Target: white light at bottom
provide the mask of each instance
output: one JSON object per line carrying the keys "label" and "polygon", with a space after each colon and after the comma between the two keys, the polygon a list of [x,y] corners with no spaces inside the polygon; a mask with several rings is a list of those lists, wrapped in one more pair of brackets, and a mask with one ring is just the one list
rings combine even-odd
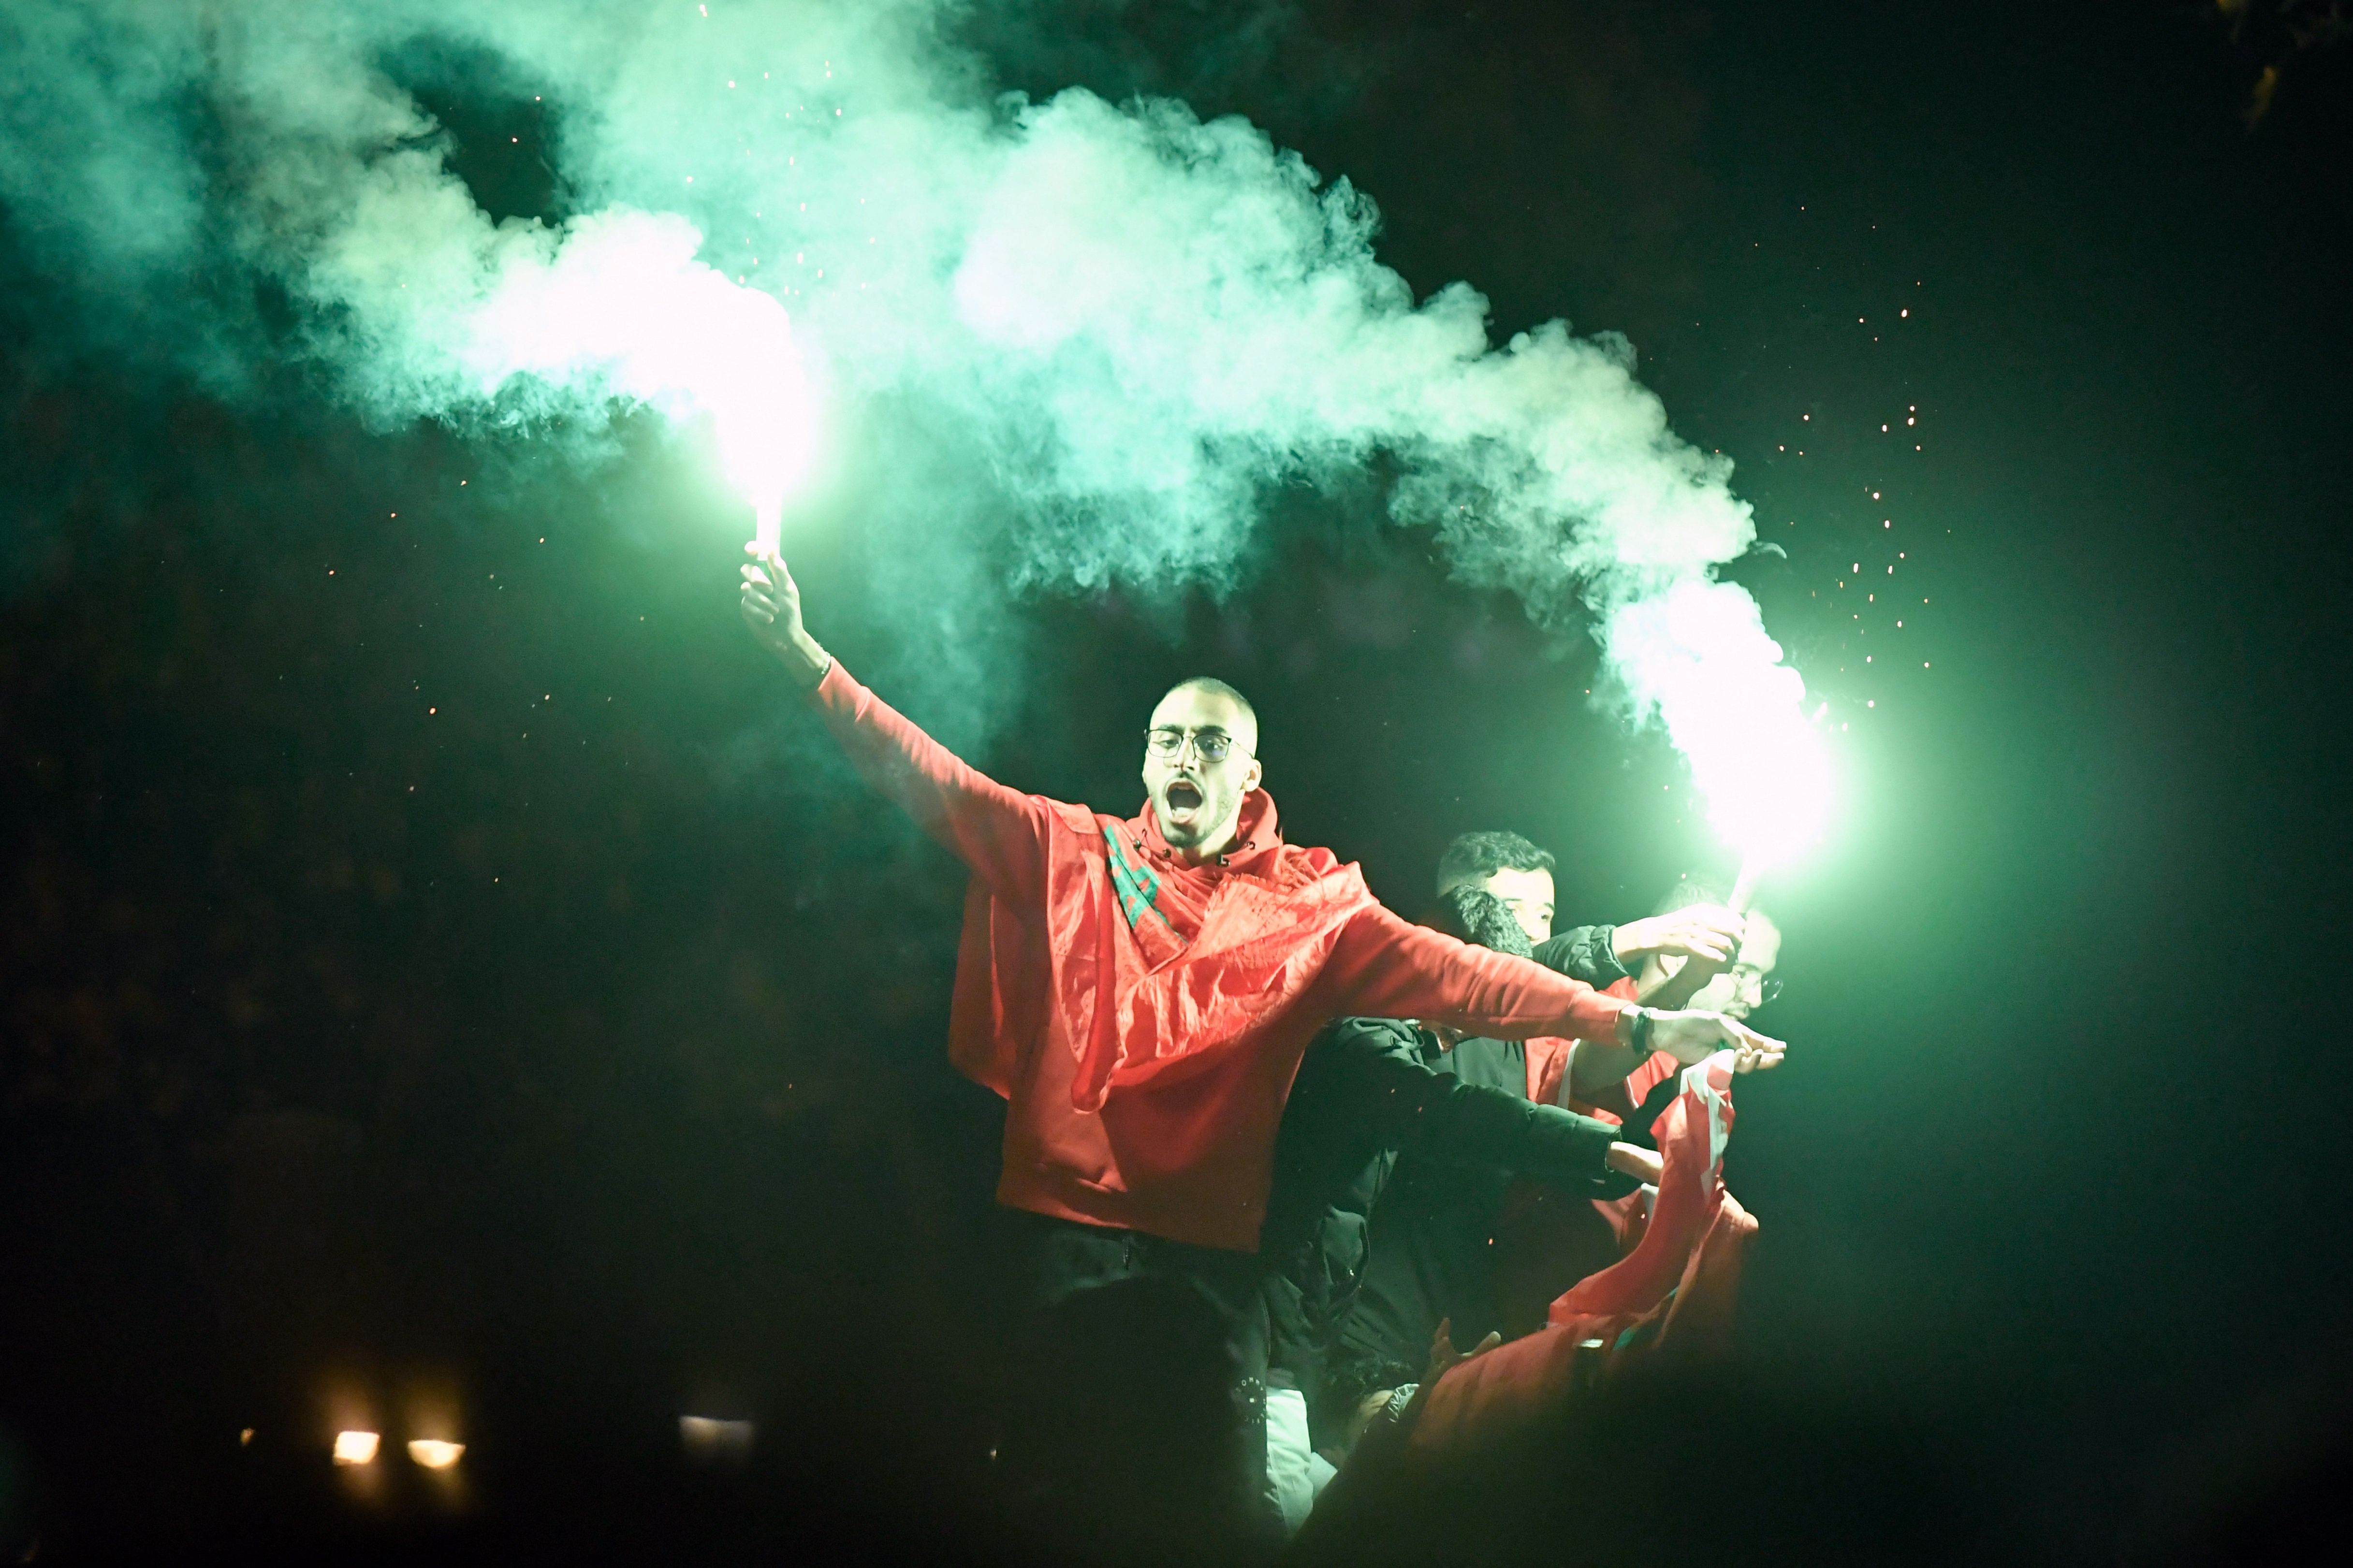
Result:
{"label": "white light at bottom", "polygon": [[724,1419],[689,1415],[680,1416],[680,1430],[682,1443],[689,1458],[702,1462],[739,1462],[748,1457],[754,1443],[754,1425],[750,1420]]}
{"label": "white light at bottom", "polygon": [[379,1433],[362,1430],[343,1430],[335,1435],[332,1452],[334,1463],[341,1466],[364,1466],[374,1462],[379,1447]]}
{"label": "white light at bottom", "polygon": [[456,1465],[465,1451],[465,1444],[438,1439],[412,1439],[406,1446],[411,1460],[421,1467],[431,1469],[443,1469]]}

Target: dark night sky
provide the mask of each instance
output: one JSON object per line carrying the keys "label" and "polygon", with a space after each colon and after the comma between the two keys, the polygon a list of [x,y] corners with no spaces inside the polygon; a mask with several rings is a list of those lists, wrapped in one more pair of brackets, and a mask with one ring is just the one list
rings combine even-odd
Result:
{"label": "dark night sky", "polygon": [[[2348,1234],[2338,1199],[2347,679],[2348,49],[2298,58],[2253,132],[2241,115],[2261,55],[2194,5],[1482,6],[1067,5],[974,28],[1009,85],[1181,94],[1203,113],[1241,112],[1381,203],[1385,257],[1422,289],[1469,278],[1508,331],[1554,316],[1628,334],[1682,434],[1728,455],[1779,559],[1736,567],[1814,685],[1870,710],[1845,738],[1853,803],[1834,840],[1781,889],[1788,1070],[1745,1085],[1731,1183],[1766,1226],[1746,1301],[1753,1375],[1799,1410],[1773,1459],[1798,1489],[1842,1486],[1855,1443],[1899,1447],[1970,1510],[1958,1533],[2058,1555],[2171,1534],[2244,1486],[2336,1454]],[[652,455],[586,474],[427,430],[371,435],[294,384],[234,407],[132,363],[70,353],[0,214],[0,470],[8,475],[0,649],[0,770],[10,848],[0,920],[0,1435],[59,1509],[103,1486],[106,1434],[129,1420],[195,1447],[303,1398],[331,1363],[356,1378],[450,1377],[491,1408],[660,1409],[881,1360],[913,1388],[988,1353],[954,1332],[984,1268],[995,1112],[940,1052],[962,878],[848,777],[740,631],[718,499]],[[1019,713],[974,759],[1021,786],[1129,810],[1140,715],[1173,676],[1212,668],[1260,700],[1270,785],[1294,840],[1330,844],[1410,913],[1446,837],[1516,825],[1561,853],[1566,918],[1625,919],[1710,852],[1668,752],[1582,707],[1593,660],[1337,506],[1276,525],[1250,583],[1224,603],[1031,600]],[[867,563],[836,529],[799,558],[814,629],[857,670],[922,631],[859,614]],[[1856,619],[1843,580],[1898,551],[1921,613],[1903,633]]]}

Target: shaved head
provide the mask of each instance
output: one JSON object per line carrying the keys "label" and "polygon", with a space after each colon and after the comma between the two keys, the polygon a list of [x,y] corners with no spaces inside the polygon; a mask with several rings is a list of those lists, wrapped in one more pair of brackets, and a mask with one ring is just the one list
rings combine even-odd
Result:
{"label": "shaved head", "polygon": [[1224,700],[1239,713],[1239,721],[1230,726],[1231,731],[1243,749],[1255,754],[1258,749],[1259,731],[1254,707],[1240,690],[1223,680],[1208,676],[1194,676],[1182,680],[1164,694],[1163,704],[1171,697],[1185,692],[1198,692]]}
{"label": "shaved head", "polygon": [[[1198,861],[1221,854],[1232,840],[1242,800],[1261,783],[1261,770],[1256,755],[1259,736],[1255,714],[1248,700],[1228,683],[1208,677],[1194,677],[1171,688],[1153,709],[1142,776],[1163,836],[1171,847]],[[1155,752],[1152,737],[1167,749]]]}

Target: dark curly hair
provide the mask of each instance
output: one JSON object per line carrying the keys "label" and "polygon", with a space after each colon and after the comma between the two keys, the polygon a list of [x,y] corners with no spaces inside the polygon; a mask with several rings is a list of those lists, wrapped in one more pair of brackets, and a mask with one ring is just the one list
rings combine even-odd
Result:
{"label": "dark curly hair", "polygon": [[1556,864],[1553,855],[1515,832],[1496,830],[1465,833],[1453,839],[1443,853],[1438,866],[1437,887],[1440,894],[1460,884],[1482,882],[1500,869],[1552,871]]}
{"label": "dark curly hair", "polygon": [[1465,942],[1523,957],[1532,956],[1531,943],[1516,918],[1502,901],[1484,889],[1468,883],[1451,888],[1439,897],[1438,917],[1440,927]]}

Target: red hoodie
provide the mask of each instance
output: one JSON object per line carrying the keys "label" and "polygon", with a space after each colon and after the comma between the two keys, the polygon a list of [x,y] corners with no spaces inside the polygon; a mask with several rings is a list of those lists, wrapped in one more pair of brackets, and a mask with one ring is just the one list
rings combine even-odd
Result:
{"label": "red hoodie", "polygon": [[1214,865],[1189,866],[1165,843],[1150,807],[1127,821],[1007,788],[967,766],[849,676],[837,659],[811,697],[857,768],[972,868],[949,1032],[952,1062],[1008,1100],[999,1202],[1067,1220],[1134,1229],[1194,1245],[1248,1251],[1257,1247],[1281,1112],[1303,1049],[1325,1021],[1344,1014],[1414,1018],[1506,1039],[1549,1034],[1610,1039],[1625,1004],[1530,963],[1407,923],[1376,902],[1355,865],[1281,841],[1273,802],[1261,790],[1244,797],[1234,847]]}

